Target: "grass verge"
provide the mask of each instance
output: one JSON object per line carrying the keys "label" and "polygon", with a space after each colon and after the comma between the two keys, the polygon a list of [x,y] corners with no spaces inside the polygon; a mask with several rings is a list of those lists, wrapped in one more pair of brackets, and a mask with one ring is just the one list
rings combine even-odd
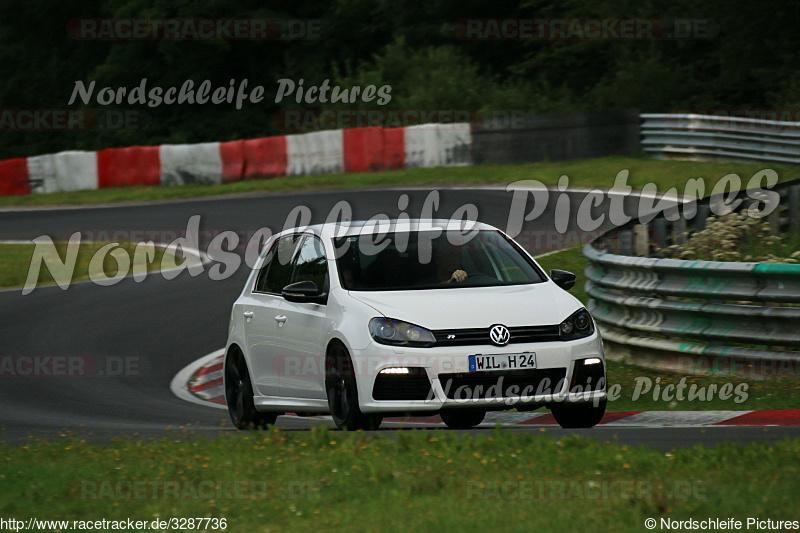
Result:
{"label": "grass verge", "polygon": [[[15,288],[22,287],[25,283],[31,263],[35,246],[31,244],[10,244],[0,243],[0,288]],[[108,244],[104,242],[90,242],[80,244],[73,277],[73,281],[89,279],[89,269],[91,261],[99,249]],[[103,270],[106,276],[113,277],[118,273],[118,266],[116,261],[110,254],[106,254],[103,260]],[[54,279],[48,268],[42,266],[39,273],[37,286],[55,284]],[[154,260],[148,264],[148,270],[152,271],[160,269],[165,250],[156,248]],[[137,244],[129,243],[120,243],[118,249],[124,250],[133,263],[134,251]],[[67,242],[55,242],[55,247],[63,262],[66,254]]]}
{"label": "grass verge", "polygon": [[[611,187],[618,172],[626,168],[630,173],[628,183],[635,189],[641,189],[646,183],[654,183],[662,192],[675,186],[681,194],[688,179],[701,177],[705,179],[707,194],[720,178],[733,172],[742,178],[744,186],[753,174],[765,168],[765,164],[737,162],[706,162],[659,160],[642,157],[620,157],[616,156],[582,160],[496,165],[483,165],[410,169],[369,173],[345,173],[325,175],[280,177],[267,180],[252,180],[220,185],[199,185],[110,188],[96,190],[26,195],[0,198],[0,206],[110,203],[180,199],[242,193],[322,190],[326,189],[424,185],[466,185],[507,184],[514,181],[527,179],[538,180],[547,185],[556,185],[561,174],[569,176],[571,186],[597,187]],[[799,177],[800,173],[796,168],[771,166],[783,181]]]}
{"label": "grass verge", "polygon": [[[735,410],[779,409],[797,408],[800,391],[800,377],[784,377],[760,380],[752,380],[728,376],[712,376],[682,375],[654,371],[633,365],[607,361],[607,376],[609,388],[617,383],[621,387],[619,398],[607,404],[610,412],[657,410]],[[546,271],[555,268],[571,271],[576,274],[576,286],[569,291],[585,304],[589,301],[584,289],[586,278],[584,271],[588,263],[579,246],[536,259]],[[697,397],[692,401],[672,399],[674,389],[665,401],[663,391],[669,385],[679,386],[682,382],[686,387],[684,396],[688,396],[692,385],[698,393],[703,392],[702,400]],[[719,393],[721,387],[729,382],[736,392],[726,399],[721,399]],[[710,387],[714,387],[713,396]]]}
{"label": "grass verge", "polygon": [[121,441],[100,446],[67,439],[49,443],[32,440],[23,446],[0,446],[0,514],[5,517],[78,520],[144,520],[197,517],[226,518],[228,531],[486,531],[643,531],[646,518],[677,520],[757,516],[784,519],[798,516],[792,495],[800,491],[799,468],[800,440],[706,448],[702,446],[665,452],[598,442],[573,436],[557,440],[541,434],[498,431],[472,436],[449,431],[401,431],[389,436],[334,432],[317,425],[311,431],[238,434],[213,440],[175,441]]}

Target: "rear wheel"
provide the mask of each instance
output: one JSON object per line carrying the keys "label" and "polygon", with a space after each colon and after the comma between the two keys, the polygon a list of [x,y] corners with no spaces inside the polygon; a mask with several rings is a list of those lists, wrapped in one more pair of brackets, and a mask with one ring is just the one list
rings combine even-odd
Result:
{"label": "rear wheel", "polygon": [[330,346],[326,361],[326,375],[325,384],[329,407],[333,419],[338,428],[351,430],[366,429],[377,429],[382,421],[382,417],[378,415],[369,415],[361,412],[359,405],[355,373],[350,355],[346,347],[339,343]]}
{"label": "rear wheel", "polygon": [[446,410],[441,412],[440,416],[443,422],[451,429],[470,429],[480,424],[484,419],[486,414],[485,410],[464,409],[466,410],[457,409],[455,410]]}
{"label": "rear wheel", "polygon": [[550,406],[552,414],[561,427],[566,428],[589,428],[593,427],[599,423],[604,415],[606,407],[606,400],[602,399],[595,407],[594,402],[577,403],[559,402]]}
{"label": "rear wheel", "polygon": [[275,423],[279,413],[264,413],[256,410],[253,400],[253,391],[247,366],[242,352],[237,348],[233,348],[225,359],[224,376],[224,385],[226,402],[231,420],[235,427],[239,429],[262,429],[271,424]]}

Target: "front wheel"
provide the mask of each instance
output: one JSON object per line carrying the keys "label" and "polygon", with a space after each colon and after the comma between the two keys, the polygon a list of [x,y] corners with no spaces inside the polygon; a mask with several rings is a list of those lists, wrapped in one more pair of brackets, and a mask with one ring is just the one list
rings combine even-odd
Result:
{"label": "front wheel", "polygon": [[382,421],[382,417],[378,415],[368,415],[361,412],[359,405],[358,394],[354,369],[348,350],[339,343],[332,345],[326,358],[326,372],[325,385],[330,412],[334,422],[339,429],[347,429],[353,431],[361,429],[368,430],[377,429]]}
{"label": "front wheel", "polygon": [[277,417],[280,413],[263,413],[258,411],[254,405],[252,384],[244,357],[240,350],[233,348],[225,359],[224,376],[224,385],[226,402],[231,420],[237,429],[263,429],[268,425],[275,424]]}
{"label": "front wheel", "polygon": [[560,402],[550,405],[551,411],[556,421],[563,428],[591,428],[598,424],[602,419],[604,415],[606,407],[606,399],[602,399],[596,406],[593,402],[577,403]]}
{"label": "front wheel", "polygon": [[448,428],[453,429],[470,429],[480,424],[484,419],[486,414],[486,410],[460,409],[445,410],[440,413],[441,418]]}

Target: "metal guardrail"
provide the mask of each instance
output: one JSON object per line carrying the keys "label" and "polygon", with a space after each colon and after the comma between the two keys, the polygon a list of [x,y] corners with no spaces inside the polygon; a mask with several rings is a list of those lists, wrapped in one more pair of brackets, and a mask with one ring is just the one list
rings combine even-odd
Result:
{"label": "metal guardrail", "polygon": [[787,164],[800,164],[800,123],[732,117],[689,114],[641,114],[641,147],[647,152],[659,158],[674,158],[738,160],[751,160]]}
{"label": "metal guardrail", "polygon": [[[668,208],[663,216],[658,216],[645,225],[630,224],[608,232],[599,238],[609,243],[613,242],[612,246],[617,254],[644,256],[648,255],[652,247],[663,248],[671,244],[684,242],[686,231],[699,231],[705,228],[706,219],[711,215],[727,212],[726,205],[721,194],[697,202],[694,216],[689,218],[685,209],[681,216],[675,216],[681,211],[679,206]],[[794,180],[776,185],[772,190],[779,195],[778,207],[766,218],[775,234],[800,233],[800,180]],[[755,201],[769,201],[761,191],[750,191],[751,196],[744,199],[736,211],[748,208]],[[737,196],[744,196],[744,191]]]}
{"label": "metal guardrail", "polygon": [[[588,259],[586,291],[590,298],[587,307],[597,321],[611,358],[623,359],[661,369],[707,372],[715,367],[708,360],[738,360],[759,369],[752,374],[800,373],[800,264],[700,261],[625,256],[636,250],[649,252],[654,241],[668,242],[683,239],[687,230],[701,229],[712,198],[699,203],[696,216],[689,220],[682,218],[670,222],[663,216],[655,219],[648,225],[634,224],[610,231],[584,247],[583,253]],[[772,218],[777,230],[797,230],[797,196],[800,191],[800,179],[775,186],[781,197],[781,205],[794,210],[783,209],[783,214]],[[743,201],[740,210],[749,206]]]}

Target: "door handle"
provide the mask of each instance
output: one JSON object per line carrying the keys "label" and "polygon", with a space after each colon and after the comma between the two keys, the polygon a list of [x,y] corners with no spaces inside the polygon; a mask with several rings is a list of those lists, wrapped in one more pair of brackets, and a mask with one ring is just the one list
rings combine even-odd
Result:
{"label": "door handle", "polygon": [[275,320],[280,323],[282,323],[286,322],[287,318],[286,316],[282,315],[277,315],[279,316],[275,316]]}
{"label": "door handle", "polygon": [[243,316],[248,319],[250,319],[254,317],[254,312],[252,311],[245,311],[244,313],[243,311]]}

